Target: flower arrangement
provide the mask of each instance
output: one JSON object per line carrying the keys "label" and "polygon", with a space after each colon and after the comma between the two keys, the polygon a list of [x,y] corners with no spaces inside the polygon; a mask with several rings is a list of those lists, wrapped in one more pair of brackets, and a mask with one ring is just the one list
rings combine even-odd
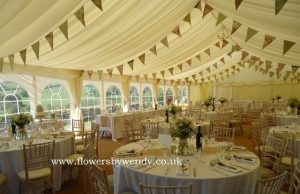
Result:
{"label": "flower arrangement", "polygon": [[175,125],[170,128],[170,133],[173,138],[185,139],[191,137],[191,136],[194,132],[194,127],[193,123],[190,119],[182,117],[181,118],[177,118],[175,121]]}
{"label": "flower arrangement", "polygon": [[278,100],[282,99],[281,98],[280,94],[279,96],[278,94],[275,98]]}
{"label": "flower arrangement", "polygon": [[182,111],[182,107],[181,106],[177,106],[173,104],[168,108],[168,111],[174,115],[175,115],[179,112]]}
{"label": "flower arrangement", "polygon": [[298,99],[296,98],[292,98],[288,99],[288,106],[293,109],[297,107],[300,103]]}
{"label": "flower arrangement", "polygon": [[33,122],[33,120],[32,116],[28,113],[19,113],[21,114],[16,114],[11,117],[11,122],[19,127],[19,129],[24,129],[25,125],[30,123],[32,120]]}
{"label": "flower arrangement", "polygon": [[220,103],[222,104],[228,101],[227,100],[227,99],[222,97],[222,98],[219,99]]}
{"label": "flower arrangement", "polygon": [[211,105],[211,101],[207,99],[207,100],[204,101],[204,105],[207,107],[209,107]]}

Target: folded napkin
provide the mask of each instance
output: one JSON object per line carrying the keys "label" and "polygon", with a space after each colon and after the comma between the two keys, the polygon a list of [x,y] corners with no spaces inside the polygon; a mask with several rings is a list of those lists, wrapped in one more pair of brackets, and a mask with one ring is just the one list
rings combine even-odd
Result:
{"label": "folded napkin", "polygon": [[225,164],[221,162],[219,162],[213,167],[218,168],[229,171],[235,173],[241,172],[241,169],[236,168],[232,166]]}
{"label": "folded napkin", "polygon": [[118,150],[116,153],[117,156],[126,156],[137,155],[137,151],[134,149],[130,149],[126,150]]}
{"label": "folded napkin", "polygon": [[243,150],[247,150],[247,148],[246,147],[234,145],[234,146],[230,149],[234,151]]}
{"label": "folded napkin", "polygon": [[233,156],[236,161],[241,163],[254,164],[256,163],[257,159],[256,159],[252,157],[243,156],[239,155],[235,155]]}

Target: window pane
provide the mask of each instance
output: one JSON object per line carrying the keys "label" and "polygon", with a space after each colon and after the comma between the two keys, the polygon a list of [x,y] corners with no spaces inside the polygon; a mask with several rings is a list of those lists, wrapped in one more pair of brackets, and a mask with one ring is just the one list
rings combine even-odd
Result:
{"label": "window pane", "polygon": [[121,93],[119,89],[115,86],[111,86],[107,89],[106,94],[106,111],[110,113],[114,113],[120,110],[121,108],[122,101],[121,97]]}
{"label": "window pane", "polygon": [[143,91],[143,107],[144,109],[148,109],[152,108],[152,93],[149,87],[145,87]]}
{"label": "window pane", "polygon": [[[100,95],[98,90],[94,85],[90,84],[83,86],[83,90],[81,96],[81,109],[83,116],[84,121],[89,125],[89,122],[95,119],[96,111],[96,109],[100,110],[100,99]],[[99,115],[100,113],[100,111],[99,110]]]}

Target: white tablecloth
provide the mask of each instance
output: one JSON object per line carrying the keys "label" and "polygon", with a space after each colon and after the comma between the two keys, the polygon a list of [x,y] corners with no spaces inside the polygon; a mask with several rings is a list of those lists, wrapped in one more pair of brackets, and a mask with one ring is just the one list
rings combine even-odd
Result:
{"label": "white tablecloth", "polygon": [[[22,146],[25,141],[15,141],[13,142],[9,142],[9,149],[0,151],[0,171],[7,175],[8,181],[7,179],[10,194],[18,194],[19,188],[19,181],[17,173],[22,170],[24,170],[24,161],[23,150]],[[55,138],[55,158],[62,159],[71,154],[73,150],[72,143],[70,135],[66,135],[65,138]],[[54,187],[56,191],[60,190],[61,186],[63,182],[62,177],[62,170],[61,165],[55,165],[53,168],[53,181]],[[34,139],[32,143],[41,143],[51,141],[54,139],[44,139]],[[0,138],[0,142],[4,142]]]}
{"label": "white tablecloth", "polygon": [[276,125],[281,126],[292,125],[290,124],[295,123],[296,125],[300,125],[300,116],[296,115],[276,115]]}
{"label": "white tablecloth", "polygon": [[213,111],[215,112],[203,112],[201,116],[203,118],[201,119],[208,120],[217,120],[224,119],[228,120],[233,118],[233,112],[219,112]]}
{"label": "white tablecloth", "polygon": [[[194,156],[187,157],[179,156],[182,159],[189,160],[191,165],[188,176],[179,175],[176,173],[177,165],[170,165],[170,169],[167,175],[163,175],[166,171],[166,166],[159,165],[146,171],[143,170],[148,167],[138,168],[122,165],[116,165],[114,168],[114,193],[117,194],[123,191],[133,191],[139,194],[138,182],[144,182],[145,184],[160,185],[181,185],[191,183],[193,186],[193,194],[223,194],[227,193],[234,194],[252,194],[258,174],[259,160],[254,164],[237,163],[236,161],[231,161],[229,162],[246,168],[249,170],[242,169],[242,172],[235,173],[218,169],[219,173],[210,165],[210,161],[216,158],[216,154],[211,154],[204,156],[200,156],[200,161]],[[139,149],[143,149],[137,142],[120,147],[119,150],[124,150],[132,148]],[[192,168],[196,168],[197,175],[195,178],[194,176]],[[251,156],[255,156],[253,153]]]}

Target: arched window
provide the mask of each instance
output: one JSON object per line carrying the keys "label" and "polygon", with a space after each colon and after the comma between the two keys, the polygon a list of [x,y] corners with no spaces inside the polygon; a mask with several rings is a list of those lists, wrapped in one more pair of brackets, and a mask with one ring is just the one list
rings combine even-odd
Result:
{"label": "arched window", "polygon": [[150,88],[149,87],[145,87],[143,90],[143,98],[142,96],[143,102],[143,107],[144,109],[148,109],[152,108],[152,92]]}
{"label": "arched window", "polygon": [[66,89],[60,84],[49,84],[43,91],[41,97],[41,103],[44,108],[44,112],[46,113],[46,117],[50,118],[50,113],[55,113],[55,117],[58,119],[66,120],[70,121],[70,100],[69,95]]}
{"label": "arched window", "polygon": [[10,122],[10,117],[15,114],[22,113],[20,112],[25,112],[29,113],[30,111],[30,101],[29,96],[26,90],[17,83],[13,82],[2,82],[4,83],[0,83],[0,122]]}
{"label": "arched window", "polygon": [[173,100],[173,92],[171,88],[168,88],[166,92],[166,101],[168,101],[172,102]]}
{"label": "arched window", "polygon": [[164,106],[164,92],[162,87],[159,87],[158,90],[158,97],[157,101],[159,106]]}
{"label": "arched window", "polygon": [[185,86],[179,86],[177,89],[177,103],[188,103],[188,94],[187,87]]}
{"label": "arched window", "polygon": [[106,111],[109,113],[113,113],[119,111],[121,108],[121,93],[119,89],[115,86],[111,86],[107,89],[106,94]]}
{"label": "arched window", "polygon": [[95,86],[91,84],[90,84],[83,86],[83,90],[81,96],[81,109],[83,116],[84,121],[91,121],[95,119],[95,115],[101,114],[100,113],[100,97],[99,92]]}
{"label": "arched window", "polygon": [[130,89],[130,95],[129,99],[130,103],[130,110],[139,110],[139,96],[137,88],[133,86],[131,86]]}

